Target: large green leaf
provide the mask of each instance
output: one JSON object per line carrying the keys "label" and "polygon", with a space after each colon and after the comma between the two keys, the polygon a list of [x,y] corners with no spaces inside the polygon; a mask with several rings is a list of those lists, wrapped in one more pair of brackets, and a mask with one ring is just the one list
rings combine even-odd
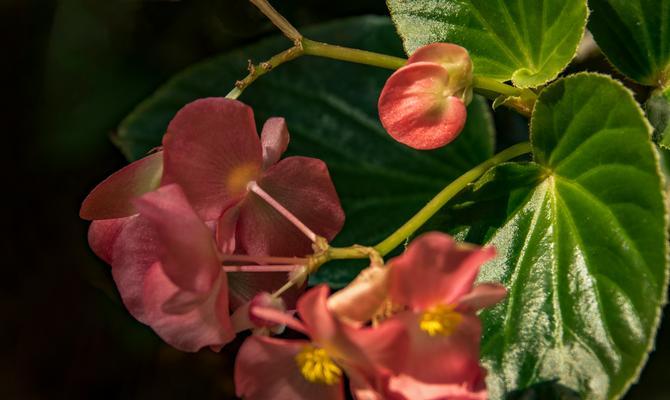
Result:
{"label": "large green leaf", "polygon": [[670,78],[670,0],[589,0],[589,5],[592,10],[589,27],[593,34],[596,41],[610,61],[623,73],[629,77],[643,84],[653,86],[666,86]]}
{"label": "large green leaf", "polygon": [[387,0],[388,5],[394,22],[404,41],[406,51],[411,54],[417,48],[433,42],[449,42],[458,44],[468,49],[472,58],[476,75],[493,78],[501,81],[512,80],[515,85],[522,87],[537,87],[555,78],[573,58],[585,28],[587,15],[586,0]]}
{"label": "large green leaf", "polygon": [[[285,116],[292,137],[288,153],[317,157],[327,163],[344,208],[347,219],[344,229],[335,241],[335,245],[374,244],[392,232],[448,183],[470,168],[490,157],[493,151],[493,126],[486,102],[478,98],[470,105],[467,125],[460,137],[448,147],[437,151],[423,152],[411,149],[396,142],[384,131],[378,119],[376,106],[379,93],[390,72],[374,68],[315,58],[304,58],[280,67],[257,81],[240,98],[253,107],[259,123],[271,116]],[[141,105],[123,122],[118,135],[118,144],[131,159],[137,158],[153,147],[158,145],[169,121],[178,109],[190,101],[200,97],[225,95],[235,81],[244,75],[248,59],[262,60],[286,48],[288,42],[280,36],[216,58],[194,67],[177,76]],[[389,20],[381,17],[361,17],[304,30],[307,37],[392,54],[402,54],[401,44]],[[339,287],[352,279],[363,263],[353,265],[332,263],[322,267],[316,279]]]}
{"label": "large green leaf", "polygon": [[[668,277],[666,219],[662,180],[654,147],[650,139],[650,128],[634,98],[622,85],[608,77],[592,74],[578,74],[558,81],[545,89],[538,98],[531,124],[531,137],[534,161],[526,163],[507,163],[489,171],[462,200],[462,212],[480,210],[481,218],[474,217],[469,231],[461,229],[465,238],[496,246],[499,256],[483,268],[480,281],[502,281],[509,290],[508,298],[499,306],[482,314],[484,328],[482,354],[489,371],[488,385],[492,399],[501,399],[507,392],[554,380],[588,399],[606,399],[619,397],[637,377],[652,345],[665,295]],[[489,207],[498,207],[496,212],[483,212]]]}

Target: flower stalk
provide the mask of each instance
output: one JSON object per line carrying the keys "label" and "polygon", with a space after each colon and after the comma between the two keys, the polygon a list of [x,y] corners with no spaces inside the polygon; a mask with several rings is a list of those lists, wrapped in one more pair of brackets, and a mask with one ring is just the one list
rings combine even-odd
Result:
{"label": "flower stalk", "polygon": [[[262,13],[268,17],[283,34],[293,42],[294,46],[258,64],[249,64],[249,74],[243,79],[235,83],[235,87],[230,91],[226,97],[232,99],[237,99],[247,87],[251,85],[256,79],[282,64],[305,55],[309,55],[389,69],[396,70],[405,65],[407,59],[364,50],[356,49],[314,41],[306,38],[265,0],[250,0]],[[491,78],[475,76],[473,82],[474,91],[492,100],[496,99],[501,95],[512,99],[502,104],[527,117],[531,114],[537,95],[530,89],[519,88],[503,83]]]}

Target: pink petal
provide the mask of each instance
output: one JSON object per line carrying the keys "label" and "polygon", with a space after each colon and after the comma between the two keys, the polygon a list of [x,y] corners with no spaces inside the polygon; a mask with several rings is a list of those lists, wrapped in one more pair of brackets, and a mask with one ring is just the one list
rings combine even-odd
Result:
{"label": "pink petal", "polygon": [[129,216],[124,218],[101,220],[95,220],[90,224],[88,232],[88,239],[89,245],[95,254],[104,261],[110,264],[112,263],[113,247],[118,237],[124,226],[128,223],[131,218]]}
{"label": "pink petal", "polygon": [[474,312],[481,309],[493,306],[504,299],[506,297],[507,291],[503,285],[495,283],[483,283],[474,287],[472,291],[461,298],[458,306],[458,310],[466,312]]}
{"label": "pink petal", "polygon": [[426,62],[417,62],[403,67],[396,71],[387,81],[381,93],[378,104],[380,118],[383,126],[394,139],[413,148],[425,150],[439,148],[454,140],[463,129],[466,119],[467,113],[465,105],[461,99],[454,96],[448,87],[449,79],[449,74],[445,68],[438,64]]}
{"label": "pink petal", "polygon": [[165,272],[175,284],[185,290],[201,293],[208,292],[222,270],[211,231],[197,215],[188,202],[179,185],[171,184],[149,193],[136,200],[136,206],[141,213],[154,227],[161,245],[161,252],[159,256]]}
{"label": "pink petal", "polygon": [[450,235],[437,232],[429,232],[417,238],[411,242],[404,254],[389,261],[391,266],[389,292],[394,303],[408,306],[416,310],[423,310],[438,304],[456,304],[461,297],[470,292],[481,265],[493,257],[495,253],[493,248],[484,248],[456,242]]}
{"label": "pink petal", "polygon": [[334,385],[327,385],[309,382],[303,377],[296,364],[295,357],[309,342],[301,340],[290,341],[258,336],[251,336],[244,342],[238,354],[235,367],[235,384],[237,396],[242,397],[247,400],[265,400],[269,399],[280,400],[314,399],[325,400],[332,399],[336,400],[344,399],[343,387],[342,382]]}
{"label": "pink petal", "polygon": [[189,200],[204,219],[209,220],[218,218],[225,209],[238,200],[245,193],[248,182],[257,179],[261,169],[262,160],[261,147],[254,120],[252,109],[239,101],[222,98],[206,98],[189,103],[179,111],[169,125],[163,140],[165,159],[165,167],[163,184],[178,183],[183,189]]}
{"label": "pink petal", "polygon": [[[344,221],[344,214],[326,166],[321,160],[303,157],[289,157],[274,165],[265,172],[258,184],[278,202],[292,213],[314,232],[330,241],[342,228]],[[302,256],[312,253],[311,242],[305,235],[262,199],[253,193],[249,193],[241,207],[238,229],[238,238],[246,252],[251,255]]]}
{"label": "pink petal", "polygon": [[486,390],[472,390],[457,384],[429,384],[416,380],[409,376],[405,375],[400,375],[391,378],[389,382],[389,391],[403,400],[487,400],[487,395]]}
{"label": "pink petal", "polygon": [[236,239],[237,223],[239,216],[239,205],[234,205],[225,210],[216,223],[216,241],[220,252],[224,254],[232,254],[235,252],[236,244]]}
{"label": "pink petal", "polygon": [[449,43],[432,43],[416,50],[408,60],[408,64],[420,62],[430,62],[439,64],[445,68],[449,72],[450,87],[455,87],[469,85],[472,79],[472,74],[473,66],[468,52],[464,47]]}
{"label": "pink petal", "polygon": [[125,217],[138,213],[131,200],[157,188],[160,182],[163,170],[163,152],[159,151],[134,162],[117,171],[95,187],[84,200],[80,210],[80,218],[88,220],[110,219]]}
{"label": "pink petal", "polygon": [[124,304],[130,313],[141,322],[147,323],[143,298],[143,292],[144,282],[147,272],[152,265],[159,262],[160,246],[156,233],[149,221],[139,215],[130,219],[119,234],[113,248],[112,257],[112,274]]}
{"label": "pink petal", "polygon": [[[143,296],[146,314],[146,323],[151,326],[158,335],[169,344],[182,351],[195,352],[204,347],[209,346],[216,351],[234,338],[235,334],[229,318],[225,274],[221,274],[212,287],[211,291],[205,296],[193,293],[186,292],[173,284],[171,280],[164,272],[160,263],[156,263],[149,269],[145,279]],[[180,299],[186,302],[179,307],[175,306],[175,299]],[[172,307],[165,307],[172,302]]]}
{"label": "pink petal", "polygon": [[284,118],[274,117],[267,120],[264,125],[261,134],[262,151],[263,161],[263,169],[266,169],[278,162],[281,156],[287,149],[290,137],[286,123]]}
{"label": "pink petal", "polygon": [[297,332],[308,335],[306,328],[302,323],[284,311],[281,311],[270,308],[260,307],[250,308],[249,313],[254,319],[260,319],[271,322],[275,324],[285,325]]}
{"label": "pink petal", "polygon": [[389,268],[385,267],[370,266],[362,271],[355,279],[344,288],[336,292],[329,297],[327,302],[328,308],[332,311],[339,317],[352,322],[364,323],[369,321],[387,299],[388,291],[388,276]]}
{"label": "pink petal", "polygon": [[479,364],[479,346],[481,331],[481,324],[478,318],[471,314],[462,314],[462,319],[455,331],[448,336],[437,335],[431,336],[420,328],[421,315],[410,312],[403,312],[390,319],[402,321],[406,328],[411,340],[408,356],[401,372],[421,381],[428,383],[453,384],[464,385],[470,388],[475,388],[480,385],[483,371]]}
{"label": "pink petal", "polygon": [[[228,272],[229,290],[231,308],[235,309],[249,301],[256,295],[261,292],[273,292],[281,287],[287,282],[288,276],[287,272]],[[302,292],[302,288],[294,287],[285,293],[282,297],[288,308],[293,308],[298,297]]]}
{"label": "pink petal", "polygon": [[312,340],[327,350],[329,354],[338,359],[348,366],[373,374],[381,370],[396,371],[402,366],[407,355],[408,341],[404,325],[401,321],[389,320],[373,328],[361,328],[340,321],[326,306],[329,289],[323,284],[308,291],[298,300],[297,309]]}

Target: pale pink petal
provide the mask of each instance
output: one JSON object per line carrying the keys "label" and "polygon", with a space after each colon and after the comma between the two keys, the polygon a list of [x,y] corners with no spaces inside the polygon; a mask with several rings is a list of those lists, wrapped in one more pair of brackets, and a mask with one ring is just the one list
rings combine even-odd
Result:
{"label": "pale pink petal", "polygon": [[292,341],[256,336],[251,336],[244,342],[238,354],[235,367],[235,379],[236,395],[247,400],[294,400],[305,399],[334,400],[344,399],[343,387],[342,382],[332,385],[313,383],[306,380],[301,373],[294,357],[310,342],[299,340]]}
{"label": "pale pink petal", "polygon": [[380,119],[384,127],[393,138],[402,143],[413,148],[425,150],[439,148],[454,140],[462,130],[466,121],[467,111],[465,105],[461,99],[453,95],[448,86],[449,80],[449,74],[445,68],[438,64],[426,62],[417,62],[403,67],[394,73],[387,81],[381,93],[378,104]]}
{"label": "pale pink petal", "polygon": [[487,400],[487,394],[485,389],[479,390],[473,390],[458,384],[431,384],[418,381],[407,375],[399,375],[391,378],[389,382],[389,389],[391,396],[396,395],[398,400]]}
{"label": "pale pink petal", "polygon": [[159,256],[165,272],[175,284],[185,290],[201,293],[208,292],[221,272],[221,266],[217,253],[212,232],[198,216],[188,202],[179,185],[171,184],[149,193],[136,200],[136,206],[143,216],[155,227],[155,231],[161,244],[161,252]]}
{"label": "pale pink petal", "polygon": [[147,323],[143,298],[143,289],[145,277],[150,267],[154,264],[159,262],[160,246],[156,233],[149,221],[139,215],[129,219],[118,236],[113,248],[112,257],[112,274],[124,304],[130,313],[141,322]]}
{"label": "pale pink petal", "polygon": [[257,309],[271,309],[282,313],[286,313],[286,307],[281,298],[277,298],[266,292],[261,292],[255,296],[250,302],[249,309],[249,318],[253,324],[259,327],[272,327],[278,324],[285,325],[284,322],[279,323],[260,317],[256,312]]}
{"label": "pale pink petal", "polygon": [[257,307],[251,308],[250,306],[249,313],[254,319],[268,321],[275,324],[285,325],[295,331],[308,335],[308,332],[305,326],[299,321],[284,311],[280,311],[272,308]]}
{"label": "pale pink petal", "polygon": [[464,47],[449,43],[434,43],[422,47],[416,50],[408,60],[408,64],[420,62],[430,62],[439,64],[445,68],[449,74],[449,86],[454,89],[463,89],[471,84],[473,66],[468,52]]}
{"label": "pale pink petal", "polygon": [[[289,157],[269,168],[258,183],[261,188],[292,213],[311,230],[330,241],[342,228],[344,221],[344,214],[326,165],[321,160],[303,157]],[[295,256],[303,256],[312,253],[311,242],[306,236],[266,202],[254,193],[249,193],[242,204],[238,226],[238,237],[244,250],[251,255]]]}
{"label": "pale pink petal", "polygon": [[247,303],[237,308],[231,316],[231,320],[236,332],[243,330],[258,328],[272,328],[285,327],[285,323],[279,323],[262,318],[251,312],[251,310],[257,311],[259,307],[273,309],[282,313],[286,313],[286,307],[282,299],[273,297],[270,293],[262,292],[255,296]]}
{"label": "pale pink petal", "polygon": [[133,217],[125,217],[116,219],[98,220],[92,221],[89,227],[88,234],[88,242],[90,247],[95,254],[104,261],[110,264],[112,263],[113,247],[121,231],[126,224]]}
{"label": "pale pink petal", "polygon": [[95,187],[84,200],[80,210],[80,218],[88,220],[110,219],[125,217],[138,213],[131,200],[157,188],[160,182],[163,170],[163,153],[159,151],[134,162],[117,171]]}
{"label": "pale pink petal", "polygon": [[254,122],[252,109],[239,101],[222,98],[206,98],[189,103],[179,111],[169,125],[163,143],[165,156],[163,184],[178,183],[183,189],[189,200],[204,219],[209,220],[218,218],[222,211],[241,198],[245,192],[248,182],[257,179],[261,170],[262,160],[261,146]]}
{"label": "pale pink petal", "polygon": [[[228,274],[230,303],[233,310],[251,300],[257,294],[261,292],[273,292],[283,286],[287,281],[288,277],[288,273],[284,272],[229,272]],[[294,308],[297,299],[304,289],[301,287],[293,287],[286,292],[282,297],[288,308]]]}
{"label": "pale pink petal", "polygon": [[298,300],[297,309],[312,340],[327,350],[329,354],[338,359],[348,366],[372,373],[382,370],[396,371],[403,365],[407,354],[409,344],[404,324],[400,321],[388,320],[373,328],[362,328],[340,321],[326,306],[329,289],[323,284],[308,291]]}
{"label": "pale pink petal", "polygon": [[469,388],[475,388],[480,385],[483,371],[479,364],[479,346],[481,331],[481,323],[475,315],[469,314],[461,314],[462,318],[456,330],[447,336],[437,335],[431,336],[420,328],[421,315],[410,312],[403,312],[390,319],[401,321],[405,326],[410,337],[410,345],[407,359],[402,369],[403,373],[423,382],[429,383],[452,384],[464,385]]}
{"label": "pale pink petal", "polygon": [[[146,323],[151,326],[158,335],[169,344],[182,351],[194,352],[208,346],[217,352],[224,345],[232,340],[235,335],[229,317],[227,295],[224,289],[226,284],[225,274],[220,274],[207,296],[201,298],[199,294],[189,294],[173,284],[164,272],[160,263],[156,263],[149,270],[145,278],[143,296],[145,307]],[[174,298],[180,298],[188,302],[179,307],[175,307]],[[170,310],[165,306],[170,302],[174,303]],[[180,309],[180,313],[174,313],[176,309]]]}
{"label": "pale pink petal", "polygon": [[236,247],[236,239],[237,223],[239,216],[239,205],[233,205],[224,211],[216,224],[216,240],[219,251],[223,254],[234,254]]}
{"label": "pale pink petal", "polygon": [[261,137],[263,161],[263,169],[266,169],[278,162],[281,156],[287,149],[290,137],[286,123],[284,118],[274,117],[267,120],[262,128]]}
{"label": "pale pink petal", "polygon": [[493,306],[504,299],[507,293],[506,289],[503,285],[495,283],[483,283],[475,286],[472,291],[461,298],[457,310],[465,312],[474,312],[481,309]]}
{"label": "pale pink petal", "polygon": [[416,310],[423,310],[438,304],[456,304],[460,298],[471,291],[481,265],[493,257],[495,253],[493,247],[481,248],[474,245],[459,243],[447,234],[436,232],[429,232],[413,240],[404,253],[390,261],[391,269],[389,283],[389,293],[394,303],[408,306]]}
{"label": "pale pink petal", "polygon": [[329,297],[327,303],[328,308],[332,311],[339,317],[348,321],[362,323],[369,321],[387,299],[388,291],[388,279],[389,267],[370,266],[359,273],[357,277],[344,288],[336,292]]}

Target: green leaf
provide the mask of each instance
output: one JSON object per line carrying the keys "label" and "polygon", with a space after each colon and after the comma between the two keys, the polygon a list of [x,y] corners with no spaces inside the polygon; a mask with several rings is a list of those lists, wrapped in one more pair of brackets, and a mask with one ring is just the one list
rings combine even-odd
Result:
{"label": "green leaf", "polygon": [[585,28],[587,16],[586,0],[387,0],[388,5],[397,28],[404,41],[406,52],[410,54],[419,47],[436,42],[449,42],[458,44],[468,49],[472,58],[476,75],[504,81],[511,80],[518,87],[536,87],[554,79],[564,69],[574,56]]}
{"label": "green leaf", "polygon": [[609,399],[621,396],[638,375],[652,346],[667,288],[667,225],[662,181],[655,149],[650,139],[650,128],[634,98],[622,85],[608,77],[592,74],[578,74],[558,81],[542,91],[530,123],[534,162],[507,163],[491,170],[460,200],[463,210],[479,210],[483,218],[474,217],[470,229],[461,229],[464,238],[495,246],[499,256],[483,268],[479,280],[504,282],[509,291],[507,299],[497,307],[482,313],[484,328],[482,355],[489,370],[488,383],[490,398],[499,399],[512,390],[524,389],[542,382],[553,381],[580,394],[584,399]]}
{"label": "green leaf", "polygon": [[653,93],[645,104],[646,113],[648,118],[654,129],[653,138],[655,142],[665,149],[670,149],[670,89],[666,89],[666,90]]}
{"label": "green leaf", "polygon": [[[375,68],[316,58],[306,57],[282,66],[256,81],[240,99],[253,107],[259,124],[271,116],[285,116],[292,137],[288,153],[321,158],[327,163],[347,217],[345,227],[335,241],[334,245],[374,244],[394,231],[447,184],[464,172],[492,155],[494,134],[491,116],[485,101],[477,97],[470,106],[467,125],[459,138],[449,146],[440,150],[425,152],[414,150],[395,142],[383,129],[378,119],[376,105],[381,88],[391,72]],[[286,39],[277,37],[216,58],[194,67],[177,76],[141,105],[121,125],[117,141],[126,154],[133,160],[158,145],[170,119],[181,106],[197,98],[209,96],[224,96],[236,80],[244,76],[248,59],[262,60],[288,47]],[[391,54],[402,54],[401,44],[389,19],[379,17],[361,17],[328,24],[305,30],[305,35],[314,39]],[[364,264],[360,261],[353,263],[332,263],[322,267],[314,281],[340,286],[349,282]]]}
{"label": "green leaf", "polygon": [[589,28],[592,32],[597,43],[608,58],[621,72],[637,82],[651,86],[665,86],[668,82],[670,70],[670,0],[589,0],[589,5],[592,11],[589,24]]}

